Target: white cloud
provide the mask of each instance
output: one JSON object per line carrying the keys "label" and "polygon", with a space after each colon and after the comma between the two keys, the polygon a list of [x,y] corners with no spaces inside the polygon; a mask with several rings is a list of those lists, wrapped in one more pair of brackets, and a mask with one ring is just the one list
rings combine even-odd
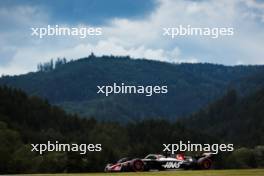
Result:
{"label": "white cloud", "polygon": [[[6,25],[18,27],[17,29],[0,31],[0,45],[10,49],[0,50],[0,56],[10,57],[8,64],[3,65],[0,59],[0,73],[22,73],[36,69],[37,63],[46,61],[51,58],[64,57],[75,59],[86,56],[93,52],[97,55],[109,54],[118,55],[129,55],[136,58],[144,58],[172,62],[210,62],[224,64],[264,64],[264,53],[263,46],[264,36],[262,20],[264,19],[264,4],[253,0],[251,1],[241,0],[231,1],[227,0],[219,1],[187,1],[159,0],[159,5],[150,15],[140,19],[127,19],[121,18],[111,19],[106,25],[102,26],[103,30],[103,36],[96,38],[80,39],[76,37],[59,37],[40,39],[30,37],[30,31],[27,27],[36,26],[47,25],[50,20],[48,15],[37,7],[16,7],[16,12],[8,16],[10,10],[0,8],[0,22],[5,21]],[[174,27],[181,24],[184,25],[188,24],[197,27],[234,27],[235,31],[235,35],[231,37],[225,37],[217,39],[213,39],[204,37],[182,37],[172,40],[162,36],[162,27]],[[70,26],[70,24],[62,24],[60,25]],[[8,54],[11,52],[15,54]]]}

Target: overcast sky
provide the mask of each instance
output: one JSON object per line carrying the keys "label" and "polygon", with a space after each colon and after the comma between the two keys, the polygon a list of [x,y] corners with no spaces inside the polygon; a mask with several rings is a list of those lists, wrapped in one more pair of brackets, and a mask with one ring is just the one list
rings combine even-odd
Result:
{"label": "overcast sky", "polygon": [[[87,56],[93,51],[96,55],[129,55],[135,58],[142,58],[172,62],[205,62],[229,65],[246,64],[264,64],[264,1],[244,0],[225,0],[217,1],[201,0],[203,1],[187,0],[183,1],[177,0],[91,0],[68,1],[60,0],[55,1],[51,0],[42,1],[34,0],[9,0],[0,2],[0,74],[19,74],[31,71],[35,71],[38,63],[47,61],[52,58],[65,57],[68,59],[76,59]],[[91,37],[81,39],[77,37],[70,36],[58,37],[48,37],[40,39],[31,35],[31,27],[45,27],[48,25],[56,25],[72,27],[78,27],[82,26],[91,27],[101,27],[103,32],[103,36]],[[209,37],[187,36],[178,37],[171,39],[164,37],[162,28],[167,27],[176,27],[180,25],[190,25],[194,27],[234,27],[234,36],[224,36],[217,39],[213,39]]]}

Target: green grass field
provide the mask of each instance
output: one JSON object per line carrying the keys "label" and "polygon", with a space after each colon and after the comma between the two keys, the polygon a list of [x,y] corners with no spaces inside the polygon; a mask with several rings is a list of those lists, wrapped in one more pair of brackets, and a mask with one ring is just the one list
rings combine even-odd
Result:
{"label": "green grass field", "polygon": [[252,169],[248,170],[219,170],[199,171],[172,171],[152,172],[146,172],[126,173],[97,173],[77,174],[37,174],[34,176],[50,176],[48,175],[55,176],[139,176],[137,175],[142,176],[264,176],[264,169],[258,169],[250,170]]}

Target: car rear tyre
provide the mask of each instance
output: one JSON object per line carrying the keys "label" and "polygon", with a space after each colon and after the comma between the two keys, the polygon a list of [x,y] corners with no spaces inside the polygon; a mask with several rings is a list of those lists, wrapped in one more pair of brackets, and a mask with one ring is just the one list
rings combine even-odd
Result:
{"label": "car rear tyre", "polygon": [[212,161],[210,159],[206,158],[202,158],[198,160],[198,164],[200,169],[206,170],[211,168],[212,164]]}
{"label": "car rear tyre", "polygon": [[139,159],[135,159],[132,164],[133,170],[133,171],[137,172],[144,171],[144,165],[143,161]]}

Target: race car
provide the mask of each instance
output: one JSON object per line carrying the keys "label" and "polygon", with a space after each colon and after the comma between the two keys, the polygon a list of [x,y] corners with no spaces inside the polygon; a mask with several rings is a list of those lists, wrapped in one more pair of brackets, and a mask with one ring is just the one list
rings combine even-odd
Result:
{"label": "race car", "polygon": [[192,156],[185,156],[182,154],[178,154],[174,156],[166,157],[164,155],[158,154],[150,154],[146,156],[146,157],[142,159],[136,158],[124,158],[120,159],[117,163],[113,164],[109,164],[105,167],[105,171],[108,172],[130,172],[132,171],[137,172],[141,171],[158,170],[165,170],[186,169],[210,169],[212,165],[212,154],[210,153],[204,153],[203,155],[191,157]]}
{"label": "race car", "polygon": [[178,154],[174,156],[166,157],[162,155],[159,155],[151,154],[142,159],[144,161],[146,170],[162,170],[181,169],[210,169],[212,165],[212,154],[210,153],[205,153],[201,155],[193,157],[191,156],[185,156],[182,154]]}

